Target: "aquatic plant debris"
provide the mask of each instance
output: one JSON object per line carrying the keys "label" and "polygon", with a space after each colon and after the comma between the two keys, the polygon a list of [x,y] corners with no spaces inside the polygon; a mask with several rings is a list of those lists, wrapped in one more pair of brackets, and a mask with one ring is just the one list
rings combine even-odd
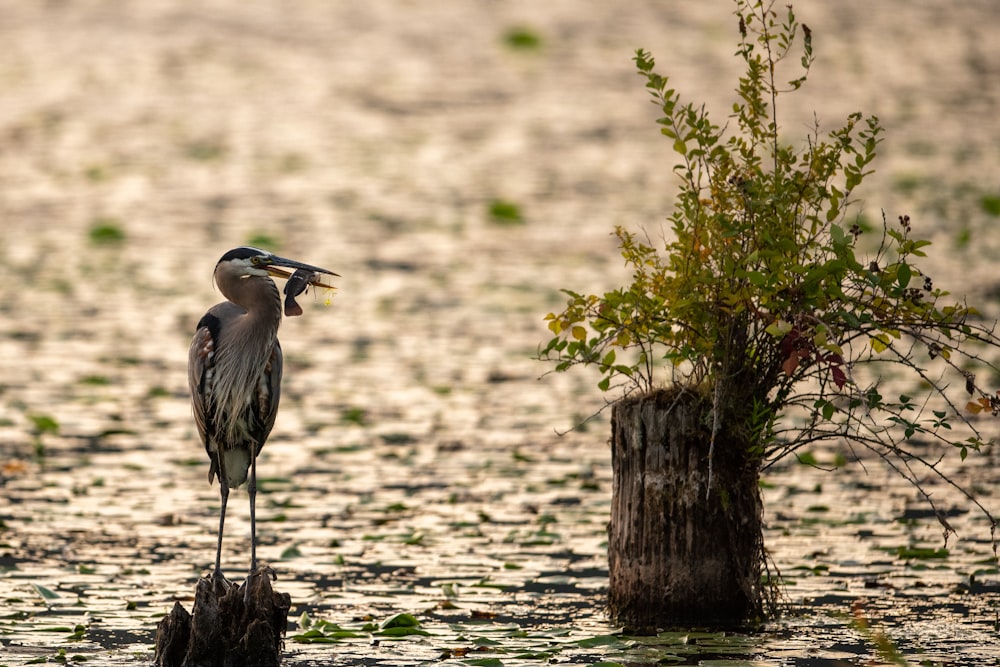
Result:
{"label": "aquatic plant debris", "polygon": [[[203,451],[193,434],[183,366],[192,320],[219,296],[200,269],[252,229],[269,222],[301,256],[338,258],[337,317],[302,317],[282,333],[312,344],[289,346],[279,434],[263,449],[258,503],[259,555],[276,567],[293,610],[362,634],[328,644],[291,641],[303,628],[291,622],[284,654],[285,667],[463,665],[470,659],[511,666],[547,664],[681,664],[864,665],[877,658],[876,647],[852,626],[854,601],[912,664],[987,665],[1000,659],[995,623],[1000,581],[988,531],[940,484],[933,497],[958,532],[942,558],[901,558],[898,549],[943,549],[935,518],[913,514],[922,501],[869,459],[861,470],[844,442],[812,451],[822,471],[794,464],[767,470],[764,535],[774,572],[782,574],[785,614],[760,632],[732,635],[729,654],[694,631],[585,647],[577,642],[619,634],[603,616],[610,484],[607,413],[569,431],[600,408],[588,378],[538,382],[539,315],[566,300],[547,285],[622,285],[622,266],[607,231],[610,220],[645,226],[657,238],[674,177],[628,59],[636,46],[664,44],[697,96],[724,113],[734,92],[717,86],[733,59],[717,47],[737,31],[733,15],[715,3],[590,3],[531,3],[531,27],[546,41],[526,59],[502,46],[503,28],[518,21],[516,3],[418,2],[394,13],[377,3],[305,3],[293,13],[272,2],[214,1],[209,20],[184,6],[118,3],[112,13],[99,3],[7,3],[1,24],[6,89],[0,103],[9,150],[1,153],[0,378],[0,663],[9,667],[87,659],[79,664],[149,666],[156,624],[212,565],[220,496],[204,481]],[[995,62],[1000,16],[989,3],[885,2],[810,4],[799,17],[825,30],[832,79],[857,98],[877,100],[892,136],[906,137],[884,161],[885,187],[866,194],[868,222],[901,203],[943,241],[972,240],[933,269],[936,284],[956,293],[993,286],[1000,236],[972,192],[998,182],[996,109],[981,82]],[[231,494],[225,571],[241,573],[250,541],[245,492]],[[1000,476],[996,451],[948,468],[996,507]],[[360,627],[408,612],[428,634],[387,640]],[[530,225],[492,225],[485,207],[500,192],[530,213]],[[119,244],[94,245],[88,235],[96,214],[118,217],[128,233]],[[185,157],[192,142],[227,148],[209,161]],[[815,104],[786,116],[789,131],[812,123]],[[826,96],[830,117],[843,115],[842,97]],[[80,639],[43,629],[87,627]],[[928,44],[917,59],[896,46]],[[914,453],[937,456],[927,443],[913,441]],[[302,556],[277,562],[293,543]],[[33,582],[61,596],[46,601]]]}

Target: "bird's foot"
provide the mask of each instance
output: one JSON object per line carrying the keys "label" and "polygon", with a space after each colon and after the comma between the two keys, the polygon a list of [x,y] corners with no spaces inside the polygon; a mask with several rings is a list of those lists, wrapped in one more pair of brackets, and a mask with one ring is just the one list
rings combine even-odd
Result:
{"label": "bird's foot", "polygon": [[225,578],[221,570],[217,568],[213,570],[211,577],[213,588],[216,593],[217,597],[222,597],[229,591],[233,584]]}
{"label": "bird's foot", "polygon": [[248,604],[251,596],[251,586],[255,578],[263,576],[269,577],[271,581],[276,581],[277,577],[274,569],[266,565],[256,567],[249,572],[244,582],[243,588],[244,592],[244,602]]}

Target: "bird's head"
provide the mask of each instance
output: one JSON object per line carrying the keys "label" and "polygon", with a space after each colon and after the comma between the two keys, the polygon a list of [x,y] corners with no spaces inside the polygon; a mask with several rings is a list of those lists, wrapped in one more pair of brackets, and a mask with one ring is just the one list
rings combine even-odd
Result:
{"label": "bird's head", "polygon": [[[226,252],[217,263],[215,273],[217,283],[221,283],[225,279],[234,280],[268,276],[286,279],[290,277],[295,269],[331,276],[339,276],[332,271],[275,255],[265,250],[248,246],[242,246]],[[318,287],[332,288],[332,286],[325,284],[320,276],[316,275],[309,283]]]}

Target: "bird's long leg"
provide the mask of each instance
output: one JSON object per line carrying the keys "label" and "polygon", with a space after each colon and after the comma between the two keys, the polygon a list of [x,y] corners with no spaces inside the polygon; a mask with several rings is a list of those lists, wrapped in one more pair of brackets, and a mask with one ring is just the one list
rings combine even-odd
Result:
{"label": "bird's long leg", "polygon": [[251,526],[251,552],[250,569],[244,585],[244,604],[250,604],[251,596],[251,586],[257,567],[256,548],[255,502],[257,489],[256,480],[256,451],[251,453],[251,464],[247,487],[249,499],[250,518]]}
{"label": "bird's long leg", "polygon": [[225,477],[220,477],[221,495],[221,503],[219,525],[217,547],[217,552],[215,564],[215,573],[221,576],[221,555],[223,539],[223,534],[229,490]]}
{"label": "bird's long leg", "polygon": [[221,569],[221,556],[223,540],[224,528],[229,492],[230,491],[221,448],[216,450],[216,457],[218,464],[218,477],[220,485],[220,492],[221,500],[219,524],[217,543],[217,551],[213,579],[225,581]]}
{"label": "bird's long leg", "polygon": [[255,503],[257,489],[256,478],[256,452],[253,452],[251,460],[251,464],[248,488],[251,529],[251,553],[250,574],[252,575],[257,568],[256,547]]}

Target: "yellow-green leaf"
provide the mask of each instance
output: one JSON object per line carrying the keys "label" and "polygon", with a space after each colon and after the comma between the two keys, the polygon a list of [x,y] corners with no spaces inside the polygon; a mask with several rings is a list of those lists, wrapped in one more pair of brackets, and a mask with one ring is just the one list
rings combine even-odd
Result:
{"label": "yellow-green leaf", "polygon": [[886,350],[890,346],[891,340],[888,334],[882,333],[870,338],[870,344],[876,353],[880,353]]}
{"label": "yellow-green leaf", "polygon": [[780,338],[783,337],[790,332],[793,328],[792,324],[783,320],[776,320],[769,325],[765,330],[768,334],[776,338]]}
{"label": "yellow-green leaf", "polygon": [[586,339],[587,333],[585,328],[581,326],[577,325],[577,326],[572,327],[571,334],[573,338],[579,341],[585,341]]}

